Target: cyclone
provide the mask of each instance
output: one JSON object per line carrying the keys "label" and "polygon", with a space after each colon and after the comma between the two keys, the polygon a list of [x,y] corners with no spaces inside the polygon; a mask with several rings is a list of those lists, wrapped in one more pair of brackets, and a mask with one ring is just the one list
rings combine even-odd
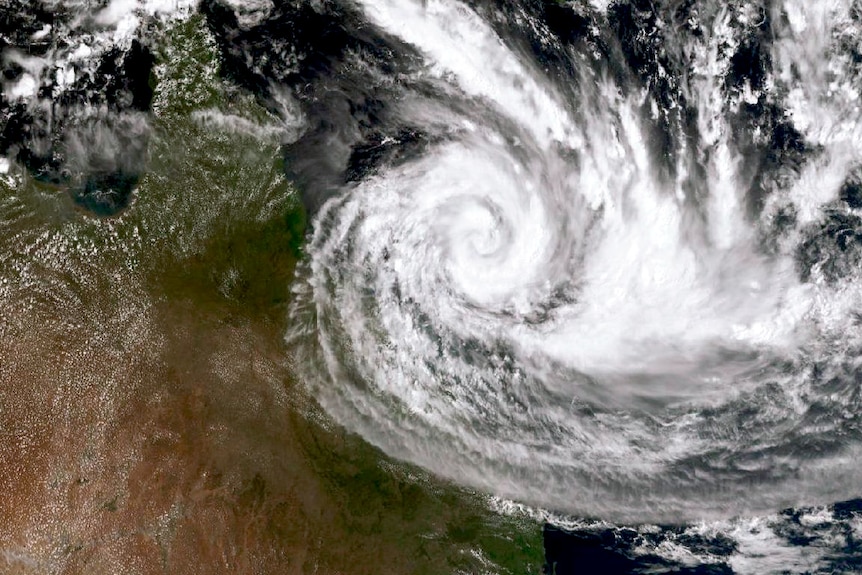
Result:
{"label": "cyclone", "polygon": [[[289,339],[296,366],[322,407],[340,423],[389,453],[461,484],[531,505],[614,520],[691,520],[850,497],[860,480],[859,307],[862,291],[858,181],[860,148],[857,74],[850,47],[858,44],[856,13],[850,3],[703,3],[685,19],[658,23],[672,41],[644,80],[612,30],[622,17],[615,3],[574,4],[587,25],[576,41],[527,13],[501,18],[492,8],[449,0],[360,0],[357,8],[373,27],[411,51],[417,64],[391,85],[393,114],[403,128],[376,139],[377,164],[338,187],[317,211],[296,286]],[[739,56],[765,28],[771,41],[759,57],[769,65],[762,79],[740,70]],[[750,118],[755,107],[772,115],[768,126]]]}

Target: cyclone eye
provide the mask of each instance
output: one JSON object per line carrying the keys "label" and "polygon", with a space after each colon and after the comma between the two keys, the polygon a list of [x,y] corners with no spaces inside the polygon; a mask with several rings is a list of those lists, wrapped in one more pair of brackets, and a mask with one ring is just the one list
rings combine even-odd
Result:
{"label": "cyclone eye", "polygon": [[[854,332],[848,345],[834,322],[858,303],[860,227],[848,140],[785,115],[765,92],[775,81],[760,18],[746,9],[710,14],[716,28],[689,34],[697,18],[678,28],[689,73],[676,76],[670,61],[649,60],[650,39],[667,33],[653,13],[630,11],[622,4],[597,8],[616,37],[593,36],[589,26],[566,38],[549,35],[540,48],[523,41],[506,18],[452,1],[362,0],[359,4],[371,23],[416,50],[424,62],[397,105],[400,123],[425,138],[377,137],[353,151],[348,187],[323,205],[309,245],[309,265],[301,275],[310,295],[295,307],[296,322],[311,308],[320,328],[315,342],[289,335],[316,395],[335,418],[385,450],[460,482],[520,501],[581,514],[675,520],[779,505],[803,491],[815,498],[821,494],[805,456],[788,456],[799,436],[824,446],[816,461],[831,470],[828,490],[856,472],[829,435],[845,425],[836,421],[814,431],[799,418],[822,385],[803,366],[837,369],[862,339]],[[781,39],[771,58],[817,58]],[[738,18],[741,37],[733,36],[726,18]],[[541,52],[543,67],[530,60],[530,50]],[[791,39],[798,32],[792,23],[780,33]]]}

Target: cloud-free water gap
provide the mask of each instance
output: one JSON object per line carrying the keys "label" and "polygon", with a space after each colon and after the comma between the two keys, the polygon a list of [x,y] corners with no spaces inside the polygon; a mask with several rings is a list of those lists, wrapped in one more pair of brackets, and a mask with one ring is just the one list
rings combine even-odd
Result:
{"label": "cloud-free water gap", "polygon": [[[685,519],[843,497],[857,471],[848,456],[856,447],[834,444],[815,455],[794,452],[792,442],[813,441],[846,424],[835,421],[828,432],[800,424],[818,390],[805,365],[842,363],[849,346],[827,352],[836,339],[857,341],[857,327],[835,325],[858,301],[857,275],[828,283],[819,272],[834,258],[852,257],[852,249],[809,248],[814,228],[836,234],[818,213],[826,203],[855,217],[838,192],[852,168],[853,136],[825,148],[790,117],[777,123],[768,110],[785,106],[798,81],[776,73],[795,30],[781,25],[781,6],[709,6],[685,19],[686,28],[661,28],[669,14],[658,10],[651,22],[677,52],[629,57],[633,42],[613,35],[631,33],[617,7],[605,12],[578,6],[599,34],[574,40],[551,34],[540,21],[519,31],[527,40],[504,37],[474,9],[458,2],[367,1],[358,5],[385,40],[410,46],[410,65],[394,80],[370,75],[366,91],[379,84],[396,100],[381,105],[392,122],[448,134],[397,162],[385,159],[363,178],[352,177],[323,204],[309,246],[310,262],[300,278],[310,285],[293,313],[318,321],[315,335],[288,334],[301,349],[300,364],[322,405],[339,421],[389,452],[455,480],[518,500],[571,512],[617,518]],[[536,32],[570,62],[571,79],[548,75],[521,50]],[[507,350],[505,358],[484,362],[439,345],[439,338]],[[738,51],[748,50],[757,41],[769,83],[740,70]],[[793,57],[827,58],[819,45],[808,45]],[[656,111],[658,105],[682,109],[673,122]],[[782,145],[782,133],[793,133],[802,146]],[[769,36],[761,34],[763,14],[773,18]],[[670,147],[654,137],[658,129],[674,140]],[[781,220],[790,211],[805,217]]]}
{"label": "cloud-free water gap", "polygon": [[[636,4],[570,5],[578,33],[567,34],[543,21],[545,6],[505,7],[518,18],[498,18],[484,4],[369,2],[354,4],[276,6],[259,18],[233,22],[226,4],[205,2],[204,11],[223,47],[229,75],[278,107],[286,89],[304,124],[286,147],[286,164],[317,220],[295,318],[320,328],[288,335],[306,354],[299,363],[321,402],[337,420],[393,454],[424,464],[445,476],[515,498],[578,512],[635,514],[647,507],[669,517],[732,513],[757,497],[764,507],[827,496],[806,480],[804,456],[746,478],[747,458],[763,446],[790,441],[816,385],[805,369],[812,361],[841,362],[856,333],[839,320],[856,304],[855,275],[829,271],[852,269],[853,235],[839,230],[855,216],[840,190],[853,168],[853,130],[818,133],[794,111],[806,97],[822,115],[854,121],[835,94],[807,93],[805,78],[786,73],[788,59],[814,63],[837,53],[824,35],[793,48],[802,28],[787,23],[794,6],[735,4],[660,7],[650,14]],[[478,342],[507,356],[480,362],[471,354],[450,353],[460,342]],[[660,477],[678,472],[697,477],[690,486],[672,486]],[[732,406],[756,405],[741,433]],[[481,458],[449,462],[452,443]],[[817,464],[843,466],[839,447]],[[736,489],[748,478],[762,486],[745,496]],[[842,35],[852,12],[836,6]],[[846,468],[825,491],[834,491],[853,469]],[[508,429],[490,439],[481,429]],[[588,499],[610,508],[580,508]],[[302,29],[327,39],[318,45]],[[629,492],[653,494],[643,502]]]}
{"label": "cloud-free water gap", "polygon": [[[282,305],[288,284],[295,294],[288,337],[296,374],[337,422],[393,454],[477,491],[495,513],[515,509],[533,519],[596,529],[602,520],[573,519],[570,514],[637,521],[634,528],[611,527],[597,541],[613,538],[628,555],[672,558],[655,568],[714,561],[740,572],[827,570],[836,564],[816,557],[840,553],[858,528],[858,503],[775,513],[778,505],[842,500],[857,483],[860,222],[855,8],[852,4],[663,2],[361,2],[211,1],[166,39],[155,108],[130,111],[135,91],[121,90],[123,106],[78,100],[74,84],[95,69],[123,84],[125,75],[97,65],[114,45],[121,61],[138,33],[146,44],[150,13],[179,6],[172,0],[77,2],[40,3],[94,10],[69,36],[63,20],[21,28],[35,52],[8,56],[3,98],[24,108],[67,97],[56,132],[36,133],[28,147],[64,155],[54,174],[76,179],[92,198],[127,183],[129,147],[149,148],[154,161],[136,202],[116,220],[102,221],[69,211],[40,185],[7,191],[8,221],[20,222],[25,204],[61,206],[58,231],[11,239],[6,261],[33,283],[6,281],[1,291],[29,301],[46,294],[64,318],[80,311],[82,276],[50,283],[37,266],[60,272],[85,259],[92,278],[105,277],[106,254],[121,254],[139,270],[141,250],[176,263],[199,253],[171,286],[253,306]],[[296,223],[275,217],[297,186],[314,221],[303,269],[292,284],[293,257]],[[371,452],[369,486],[380,501],[398,494],[377,480],[421,472]],[[768,510],[771,514],[659,528],[643,521],[717,517]],[[72,237],[83,228],[125,240],[101,247]],[[20,178],[20,158],[0,159],[4,182]],[[245,358],[214,353],[217,368],[233,374]],[[314,409],[298,417],[303,426],[329,420]],[[42,60],[53,45],[52,29],[69,44]],[[326,481],[339,463],[324,449]],[[468,537],[446,527],[446,547]],[[200,252],[190,235],[216,240]],[[274,155],[280,137],[287,179]],[[248,427],[256,429],[258,411],[249,409]],[[293,429],[269,418],[270,431]],[[142,316],[136,311],[118,314],[118,322]],[[91,326],[110,319],[97,309]],[[211,225],[228,222],[216,238]],[[164,324],[185,327],[172,314]]]}

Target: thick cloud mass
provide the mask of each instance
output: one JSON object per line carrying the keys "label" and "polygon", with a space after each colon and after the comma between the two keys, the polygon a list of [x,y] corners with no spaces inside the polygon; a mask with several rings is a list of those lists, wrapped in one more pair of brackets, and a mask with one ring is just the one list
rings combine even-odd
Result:
{"label": "thick cloud mass", "polygon": [[[850,5],[672,3],[665,5],[464,4],[453,1],[364,0],[344,12],[368,21],[355,36],[336,4],[313,5],[313,15],[338,31],[322,51],[296,43],[296,67],[281,78],[305,115],[306,132],[287,152],[316,217],[294,315],[299,368],[323,405],[337,420],[387,451],[457,481],[526,503],[615,519],[690,519],[851,497],[859,475],[856,359],[861,339],[853,314],[859,303],[857,208],[852,200],[859,155],[856,60],[852,53],[858,25]],[[243,70],[258,82],[271,74],[254,66]],[[302,63],[324,59],[332,74]]]}

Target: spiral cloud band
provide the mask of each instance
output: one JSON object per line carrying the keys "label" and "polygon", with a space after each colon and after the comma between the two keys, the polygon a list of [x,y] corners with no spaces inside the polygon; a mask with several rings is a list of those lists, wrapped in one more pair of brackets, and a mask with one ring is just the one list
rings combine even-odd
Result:
{"label": "spiral cloud band", "polygon": [[[396,108],[403,123],[415,128],[410,138],[393,135],[378,146],[396,150],[372,172],[345,185],[317,213],[293,312],[297,364],[323,408],[341,423],[391,454],[466,485],[530,504],[617,519],[691,519],[850,496],[862,469],[854,459],[860,445],[858,375],[860,276],[855,254],[857,208],[839,199],[859,160],[859,112],[847,105],[856,77],[830,42],[849,25],[850,6],[833,2],[828,9],[791,1],[775,8],[731,3],[702,10],[699,33],[677,39],[688,70],[677,87],[689,110],[667,122],[650,86],[612,66],[616,48],[599,32],[581,44],[568,44],[527,16],[523,24],[560,56],[555,68],[539,66],[526,55],[523,42],[504,33],[492,13],[451,0],[361,0],[362,12],[374,26],[416,50],[423,63],[399,88]],[[745,139],[737,123],[746,104],[782,98],[811,157],[792,162],[775,153],[759,165],[757,186],[747,156],[763,136],[756,126]],[[729,84],[734,50],[761,23],[768,8],[783,16],[772,51],[771,88]],[[836,89],[816,94],[808,77],[825,58],[832,58]],[[586,7],[598,30],[612,21],[606,5]],[[655,135],[659,123],[670,125],[668,142]]]}

